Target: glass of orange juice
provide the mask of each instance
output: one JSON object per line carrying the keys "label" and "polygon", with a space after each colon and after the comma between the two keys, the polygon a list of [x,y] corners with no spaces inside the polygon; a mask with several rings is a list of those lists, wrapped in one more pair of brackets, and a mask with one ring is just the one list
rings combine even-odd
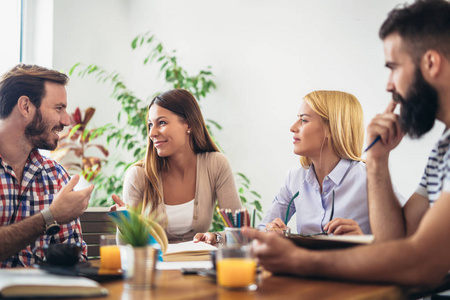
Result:
{"label": "glass of orange juice", "polygon": [[257,288],[256,283],[256,262],[253,258],[251,252],[251,245],[249,244],[238,246],[224,246],[218,249],[216,255],[216,269],[217,281],[220,286],[229,289],[239,289],[254,290]]}
{"label": "glass of orange juice", "polygon": [[116,242],[116,236],[111,234],[109,235],[100,235],[100,269],[105,270],[117,270],[121,269],[120,249]]}

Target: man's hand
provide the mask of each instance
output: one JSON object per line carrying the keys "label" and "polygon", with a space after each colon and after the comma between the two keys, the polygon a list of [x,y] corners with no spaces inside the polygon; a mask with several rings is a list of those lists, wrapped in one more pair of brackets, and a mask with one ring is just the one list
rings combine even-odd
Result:
{"label": "man's hand", "polygon": [[350,219],[337,218],[332,220],[325,225],[323,229],[329,234],[340,235],[362,235],[364,234],[360,228],[358,224],[358,223],[351,219]]}
{"label": "man's hand", "polygon": [[87,207],[89,202],[90,196],[94,187],[93,185],[81,190],[77,191],[73,191],[73,189],[79,180],[79,175],[75,175],[56,195],[53,200],[51,206],[50,204],[50,209],[56,221],[60,224],[64,224],[68,223],[77,218],[85,211]]}
{"label": "man's hand", "polygon": [[369,144],[379,136],[381,137],[381,141],[377,143],[368,151],[368,155],[377,158],[387,157],[390,151],[394,149],[399,144],[405,134],[401,131],[398,119],[400,117],[394,113],[397,103],[393,100],[391,100],[384,113],[376,115],[372,120],[367,129],[367,136]]}
{"label": "man's hand", "polygon": [[246,236],[257,241],[253,241],[253,254],[258,259],[258,263],[262,265],[267,270],[274,273],[282,273],[301,274],[301,270],[295,267],[300,264],[299,258],[303,252],[307,251],[296,246],[289,240],[273,232],[263,232],[248,228],[249,227],[245,227],[240,231]]}

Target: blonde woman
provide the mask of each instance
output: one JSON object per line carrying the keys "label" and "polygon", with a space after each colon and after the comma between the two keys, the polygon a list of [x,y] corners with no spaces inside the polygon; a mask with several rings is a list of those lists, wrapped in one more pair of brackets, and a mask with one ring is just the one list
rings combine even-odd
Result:
{"label": "blonde woman", "polygon": [[314,91],[304,97],[297,119],[290,129],[293,134],[294,153],[300,156],[300,165],[291,169],[286,177],[285,182],[259,227],[261,230],[265,227],[270,230],[283,229],[294,213],[297,213],[297,232],[304,235],[322,234],[326,233],[338,235],[351,234],[371,234],[367,202],[366,169],[365,164],[361,158],[364,136],[363,112],[360,104],[356,97],[348,93],[336,91]]}
{"label": "blonde woman", "polygon": [[144,211],[153,212],[166,231],[170,243],[191,240],[198,233],[203,233],[196,238],[214,244],[219,236],[214,233],[205,233],[210,228],[214,209],[217,201],[221,208],[239,209],[241,205],[230,166],[225,156],[220,153],[211,138],[206,128],[204,120],[197,102],[193,95],[186,90],[177,89],[167,91],[155,97],[149,105],[148,120],[148,144],[145,158],[137,163],[128,170],[124,181],[123,202],[114,194],[113,199],[117,204],[110,209],[114,210],[119,206],[129,205],[135,207],[142,205]]}

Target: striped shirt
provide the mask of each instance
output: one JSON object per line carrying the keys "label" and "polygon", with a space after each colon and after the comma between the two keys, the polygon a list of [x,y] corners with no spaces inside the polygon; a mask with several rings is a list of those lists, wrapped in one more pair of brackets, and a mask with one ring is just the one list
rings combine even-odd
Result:
{"label": "striped shirt", "polygon": [[[37,149],[33,149],[30,154],[25,164],[22,182],[19,183],[11,166],[5,163],[0,154],[0,226],[5,226],[22,220],[33,215],[50,206],[54,197],[62,187],[66,185],[70,178],[64,168],[56,162],[50,159],[42,157]],[[0,262],[0,267],[10,267],[27,266],[32,265],[35,261],[32,251],[36,249],[36,255],[41,258],[43,257],[42,247],[46,244],[57,243],[74,243],[78,242],[82,243],[82,253],[85,257],[87,253],[87,247],[82,238],[80,221],[78,219],[67,224],[61,224],[61,230],[56,234],[51,236],[43,234],[32,243],[9,258]],[[8,243],[8,241],[0,241],[0,248],[3,243]]]}
{"label": "striped shirt", "polygon": [[441,137],[431,152],[419,186],[415,192],[429,199],[430,204],[433,204],[439,197],[442,191],[450,192],[450,130],[447,130]]}

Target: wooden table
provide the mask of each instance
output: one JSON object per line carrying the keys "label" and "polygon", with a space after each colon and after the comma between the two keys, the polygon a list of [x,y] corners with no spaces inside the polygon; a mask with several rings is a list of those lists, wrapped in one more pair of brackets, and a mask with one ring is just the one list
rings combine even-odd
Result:
{"label": "wooden table", "polygon": [[123,280],[114,281],[101,284],[109,290],[109,296],[105,298],[88,298],[91,299],[110,299],[133,300],[158,299],[228,299],[232,300],[261,299],[357,299],[406,299],[400,287],[389,285],[362,284],[356,283],[334,281],[305,279],[285,276],[267,276],[263,279],[259,278],[258,287],[256,291],[229,291],[217,286],[215,282],[208,278],[195,275],[182,275],[179,270],[167,270],[160,271],[154,288],[149,290],[125,290]]}

